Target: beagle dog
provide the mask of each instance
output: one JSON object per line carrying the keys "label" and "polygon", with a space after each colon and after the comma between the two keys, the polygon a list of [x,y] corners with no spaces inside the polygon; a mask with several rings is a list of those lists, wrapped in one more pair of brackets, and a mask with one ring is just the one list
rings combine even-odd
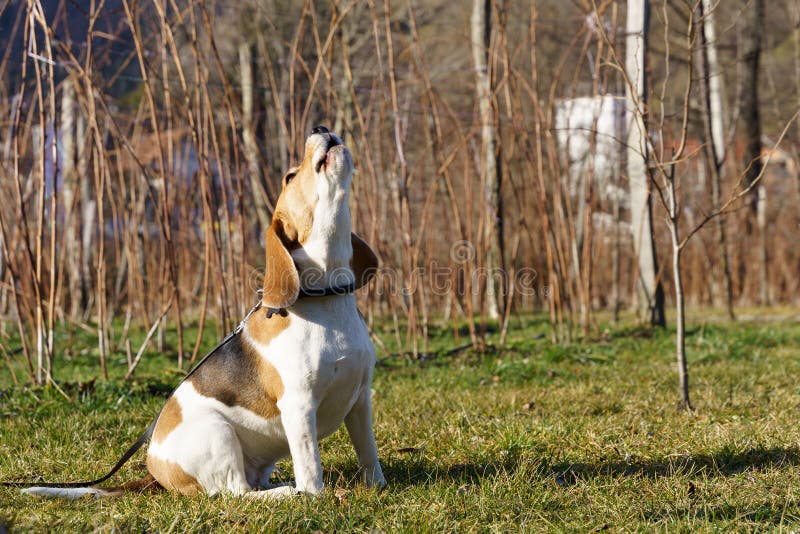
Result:
{"label": "beagle dog", "polygon": [[[318,495],[324,488],[318,441],[345,423],[367,486],[383,487],[385,482],[377,454],[372,425],[371,383],[376,354],[366,326],[357,308],[352,289],[363,286],[375,272],[379,260],[369,246],[351,231],[349,194],[354,164],[350,152],[339,137],[318,125],[307,139],[302,163],[285,174],[272,222],[266,233],[266,265],[261,309],[247,318],[240,335],[235,336],[172,394],[158,419],[147,453],[147,469],[162,486],[184,494],[223,493],[256,497],[278,497],[299,492]],[[277,461],[289,454],[292,458],[296,485],[270,486],[269,479]]]}
{"label": "beagle dog", "polygon": [[[352,291],[368,282],[378,266],[377,257],[367,244],[352,232],[348,200],[353,170],[352,156],[339,137],[318,125],[307,139],[302,163],[286,173],[270,227],[266,231],[266,264],[261,306],[245,319],[238,334],[230,337],[177,388],[165,404],[155,424],[147,455],[147,470],[162,487],[185,494],[224,493],[259,498],[275,498],[298,493],[318,494],[323,491],[323,476],[318,442],[345,423],[367,486],[385,486],[372,428],[371,383],[375,360],[374,347]],[[271,486],[269,480],[277,461],[291,454],[296,484]],[[111,493],[97,488],[62,489],[30,488],[27,493],[66,497]]]}

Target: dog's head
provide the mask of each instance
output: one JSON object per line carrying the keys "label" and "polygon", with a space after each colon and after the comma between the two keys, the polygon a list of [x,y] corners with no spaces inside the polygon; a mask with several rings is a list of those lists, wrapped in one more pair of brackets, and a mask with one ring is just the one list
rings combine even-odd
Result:
{"label": "dog's head", "polygon": [[[302,162],[288,171],[283,178],[281,193],[277,202],[271,225],[266,231],[266,266],[262,301],[264,305],[276,308],[286,308],[296,302],[301,286],[307,289],[329,288],[333,280],[340,286],[346,277],[359,287],[367,282],[377,266],[377,258],[368,245],[350,231],[349,191],[353,172],[352,155],[340,138],[320,125],[312,129],[311,135],[307,138]],[[367,273],[361,272],[366,265]]]}

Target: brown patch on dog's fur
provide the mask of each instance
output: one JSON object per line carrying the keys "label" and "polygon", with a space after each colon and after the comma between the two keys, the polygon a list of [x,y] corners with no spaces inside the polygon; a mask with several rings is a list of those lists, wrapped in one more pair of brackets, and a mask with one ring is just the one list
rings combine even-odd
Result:
{"label": "brown patch on dog's fur", "polygon": [[161,443],[182,421],[182,411],[179,403],[175,397],[171,396],[166,403],[160,414],[153,434],[153,438],[156,443]]}
{"label": "brown patch on dog's fur", "polygon": [[[188,380],[200,394],[220,401],[228,406],[240,406],[268,419],[280,415],[277,403],[284,391],[284,385],[276,369],[259,354],[254,346],[248,341],[247,336],[240,335],[233,338],[225,345]],[[248,335],[251,331],[258,331],[257,327],[250,326],[251,322],[260,323],[258,316],[265,315],[264,311],[260,311],[248,320]],[[272,321],[289,320],[274,314],[270,319],[263,318],[268,323]],[[259,334],[266,337],[266,332]]]}
{"label": "brown patch on dog's fur", "polygon": [[351,239],[353,251],[353,255],[350,263],[355,277],[356,289],[365,285],[375,276],[379,262],[377,256],[367,243],[360,238],[357,234],[351,232]]}
{"label": "brown patch on dog's fur", "polygon": [[[277,401],[283,396],[284,390],[284,385],[280,376],[276,368],[263,358],[257,356],[259,364],[259,381],[263,387],[264,395],[256,397],[251,405],[249,402],[245,407],[265,418],[270,418],[280,416],[280,410],[277,405]],[[251,349],[254,353],[256,349],[251,348]]]}
{"label": "brown patch on dog's fur", "polygon": [[168,490],[174,490],[185,495],[195,495],[203,492],[203,488],[195,478],[187,473],[176,463],[168,460],[164,460],[148,455],[147,458],[147,468],[156,481]]}
{"label": "brown patch on dog's fur", "polygon": [[244,329],[244,331],[249,339],[263,346],[267,346],[273,339],[288,327],[291,321],[289,315],[274,314],[269,318],[266,317],[266,313],[261,310],[249,317]]}

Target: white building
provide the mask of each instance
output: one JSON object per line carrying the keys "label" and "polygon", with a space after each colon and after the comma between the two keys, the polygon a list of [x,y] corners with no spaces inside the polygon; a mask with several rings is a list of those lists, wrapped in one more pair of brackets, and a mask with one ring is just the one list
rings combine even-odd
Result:
{"label": "white building", "polygon": [[[555,115],[555,127],[562,167],[568,177],[570,192],[575,196],[582,199],[586,184],[585,178],[593,177],[594,185],[602,201],[607,199],[617,192],[617,179],[621,163],[621,158],[627,133],[626,123],[625,97],[612,95],[593,96],[559,100],[556,104]],[[627,204],[627,194],[621,194],[618,198],[623,204]]]}

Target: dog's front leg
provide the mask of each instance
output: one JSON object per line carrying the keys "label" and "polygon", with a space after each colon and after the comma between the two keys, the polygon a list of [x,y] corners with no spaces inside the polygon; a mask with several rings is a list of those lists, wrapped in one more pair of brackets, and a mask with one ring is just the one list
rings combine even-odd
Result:
{"label": "dog's front leg", "polygon": [[298,491],[314,495],[321,493],[323,489],[322,470],[317,435],[316,422],[317,403],[310,398],[303,398],[290,399],[282,398],[279,402],[282,422],[292,458],[296,485]]}
{"label": "dog's front leg", "polygon": [[369,387],[365,387],[355,404],[345,419],[345,425],[356,452],[365,483],[371,487],[382,487],[386,485],[377,453],[377,449],[372,424],[372,415],[370,393]]}

